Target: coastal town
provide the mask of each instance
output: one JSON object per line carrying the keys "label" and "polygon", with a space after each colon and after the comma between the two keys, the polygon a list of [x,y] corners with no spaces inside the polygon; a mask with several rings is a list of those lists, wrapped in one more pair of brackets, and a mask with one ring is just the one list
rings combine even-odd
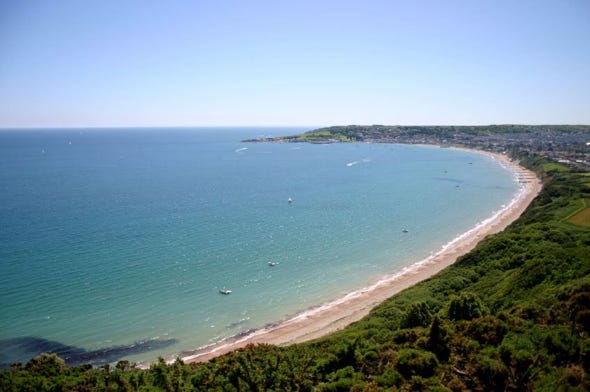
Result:
{"label": "coastal town", "polygon": [[351,125],[322,128],[294,136],[248,140],[248,142],[298,142],[321,143],[355,142],[378,143],[427,144],[433,145],[466,147],[501,153],[510,153],[514,155],[533,153],[565,165],[583,170],[590,170],[590,126],[586,125],[501,125],[479,126],[396,126],[374,125],[367,126]]}

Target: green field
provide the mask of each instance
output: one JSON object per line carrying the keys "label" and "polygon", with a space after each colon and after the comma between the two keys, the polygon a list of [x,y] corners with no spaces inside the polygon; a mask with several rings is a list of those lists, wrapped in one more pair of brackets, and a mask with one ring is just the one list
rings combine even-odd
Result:
{"label": "green field", "polygon": [[551,162],[552,163],[547,163],[543,165],[543,170],[546,172],[557,171],[562,172],[567,171],[570,169],[568,167],[564,165],[559,163]]}
{"label": "green field", "polygon": [[572,216],[568,219],[568,222],[575,224],[579,226],[588,227],[590,227],[590,209],[588,206],[589,202],[587,199],[585,202],[586,208],[585,208]]}

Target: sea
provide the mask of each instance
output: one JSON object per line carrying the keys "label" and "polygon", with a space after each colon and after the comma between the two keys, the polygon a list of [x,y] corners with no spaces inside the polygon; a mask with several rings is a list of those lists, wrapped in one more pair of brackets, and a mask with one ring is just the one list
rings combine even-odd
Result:
{"label": "sea", "polygon": [[[0,130],[0,361],[3,368],[14,362],[25,362],[41,352],[56,352],[70,363],[113,363],[122,359],[144,364],[160,356],[168,358],[231,337],[284,321],[359,290],[421,261],[509,204],[520,190],[515,174],[489,155],[459,149],[412,145],[356,143],[313,144],[301,143],[243,143],[244,139],[297,134],[313,128],[234,127],[230,128],[45,129]],[[220,294],[220,290],[232,290],[230,295]]]}

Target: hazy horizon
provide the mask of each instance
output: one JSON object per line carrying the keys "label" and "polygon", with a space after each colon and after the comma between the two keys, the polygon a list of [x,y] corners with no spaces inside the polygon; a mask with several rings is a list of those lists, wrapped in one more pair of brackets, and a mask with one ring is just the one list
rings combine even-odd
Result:
{"label": "hazy horizon", "polygon": [[36,126],[28,126],[0,127],[0,131],[21,130],[84,130],[117,129],[194,129],[202,128],[204,129],[227,128],[239,129],[256,128],[308,128],[312,130],[328,127],[361,126],[369,126],[380,125],[378,126],[407,127],[415,126],[418,127],[444,127],[448,126],[459,127],[468,127],[470,126],[479,127],[513,125],[520,126],[590,126],[590,121],[588,124],[580,123],[551,123],[535,124],[513,123],[481,124],[330,124],[318,126],[302,125],[277,124],[259,125],[185,125],[173,126],[161,125],[156,126],[146,125],[133,125],[121,126],[117,125],[101,126],[54,126],[50,127]]}

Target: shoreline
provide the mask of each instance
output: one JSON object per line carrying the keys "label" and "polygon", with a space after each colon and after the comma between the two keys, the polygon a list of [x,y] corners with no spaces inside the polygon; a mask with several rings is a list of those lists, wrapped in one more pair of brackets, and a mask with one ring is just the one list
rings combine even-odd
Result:
{"label": "shoreline", "polygon": [[[466,232],[457,237],[430,256],[392,275],[386,276],[370,286],[351,292],[345,296],[305,311],[283,321],[267,325],[259,329],[243,331],[237,335],[197,349],[176,354],[173,359],[168,358],[167,362],[172,363],[177,356],[187,363],[205,362],[213,358],[252,344],[290,345],[316,339],[341,329],[365,316],[376,306],[392,296],[434,275],[452,264],[461,256],[468,253],[485,237],[503,230],[520,216],[541,190],[542,184],[535,174],[514,162],[502,154],[472,149],[451,147],[487,155],[512,172],[517,182],[522,186],[510,203]],[[149,366],[148,362],[139,367]]]}

